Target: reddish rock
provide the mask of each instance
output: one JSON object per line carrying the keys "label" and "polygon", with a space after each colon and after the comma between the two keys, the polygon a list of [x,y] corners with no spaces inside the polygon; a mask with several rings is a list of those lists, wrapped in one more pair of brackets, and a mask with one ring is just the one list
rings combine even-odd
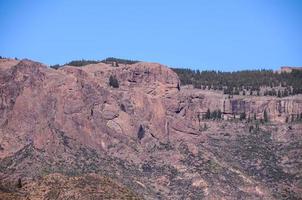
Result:
{"label": "reddish rock", "polygon": [[[302,112],[301,95],[284,98],[235,96],[230,98],[219,93],[203,91],[189,88],[178,90],[179,79],[173,71],[161,64],[140,62],[132,65],[119,64],[117,68],[101,63],[78,67],[66,66],[57,70],[51,69],[42,64],[27,60],[18,61],[1,59],[0,67],[0,189],[5,187],[7,196],[23,191],[17,189],[11,189],[19,177],[28,182],[28,188],[36,188],[33,192],[29,189],[23,192],[32,198],[46,198],[44,192],[53,189],[46,184],[49,178],[54,180],[51,174],[57,173],[59,184],[68,184],[76,179],[71,177],[76,175],[83,176],[87,173],[97,173],[113,178],[146,199],[215,199],[219,198],[232,199],[277,199],[284,196],[301,198],[300,176],[301,160],[301,123],[285,124],[285,119]],[[227,118],[245,112],[249,116],[256,114],[258,119],[262,118],[264,110],[267,111],[270,123],[257,125],[253,123],[217,120],[203,120],[201,116],[208,110],[212,111],[220,109]],[[119,82],[119,88],[110,87],[109,78],[112,74]],[[66,198],[80,193],[74,190],[70,193],[60,193],[59,198]]]}

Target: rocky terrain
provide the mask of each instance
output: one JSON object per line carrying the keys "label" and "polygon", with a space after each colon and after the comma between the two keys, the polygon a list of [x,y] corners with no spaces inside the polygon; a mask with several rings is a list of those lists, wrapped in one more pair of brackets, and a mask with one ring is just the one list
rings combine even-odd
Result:
{"label": "rocky terrain", "polygon": [[26,194],[26,199],[38,200],[45,199],[99,199],[141,199],[132,192],[116,183],[109,178],[100,176],[96,174],[88,174],[81,176],[66,176],[59,174],[54,173],[54,174],[47,175],[35,182],[29,182],[24,185],[24,188],[16,193],[8,192],[4,192],[0,193],[0,199],[9,199],[13,200],[22,199],[22,192],[27,191],[31,191]]}
{"label": "rocky terrain", "polygon": [[[0,199],[302,199],[302,122],[297,120],[302,112],[302,95],[297,95],[283,98],[248,96],[229,96],[214,92],[182,87],[175,72],[160,64],[140,62],[132,64],[119,64],[117,68],[105,63],[92,64],[81,67],[65,66],[56,70],[39,63],[27,60],[0,59]],[[209,120],[201,117],[209,109],[222,111],[223,120]],[[110,76],[118,81],[118,87],[113,87],[109,83]],[[236,119],[244,111],[248,118],[244,120]],[[267,112],[268,122],[263,122],[264,112]]]}

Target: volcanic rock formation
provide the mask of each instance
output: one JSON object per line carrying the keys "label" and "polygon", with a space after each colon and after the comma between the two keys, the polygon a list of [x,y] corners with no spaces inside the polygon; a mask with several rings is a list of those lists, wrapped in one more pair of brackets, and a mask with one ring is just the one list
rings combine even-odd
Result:
{"label": "volcanic rock formation", "polygon": [[[102,63],[79,67],[65,66],[57,70],[51,69],[42,64],[28,60],[19,61],[6,59],[0,59],[0,198],[27,199],[48,198],[53,195],[58,199],[74,198],[85,199],[80,192],[88,193],[87,188],[92,187],[95,195],[87,197],[92,199],[104,197],[113,198],[172,199],[302,199],[302,156],[302,126],[300,122],[285,123],[285,119],[302,113],[302,97],[298,96],[284,98],[235,96],[231,98],[218,93],[198,90],[181,88],[177,75],[171,69],[159,64],[141,62],[129,65],[121,64],[116,67]],[[255,115],[260,120],[265,110],[268,114],[269,123],[261,124],[257,120],[252,122],[231,120],[206,120],[199,117],[209,109],[213,110],[220,109],[227,119],[231,116],[244,112],[249,116]],[[116,79],[119,87],[112,87],[109,83],[110,75]],[[66,186],[66,190],[59,190],[56,185],[48,182]],[[120,191],[128,191],[123,193],[127,196],[120,196]]]}

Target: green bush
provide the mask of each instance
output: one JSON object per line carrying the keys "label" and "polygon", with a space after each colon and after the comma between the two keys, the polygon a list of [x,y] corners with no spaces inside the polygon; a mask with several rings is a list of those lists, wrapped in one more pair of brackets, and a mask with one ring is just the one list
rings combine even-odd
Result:
{"label": "green bush", "polygon": [[109,85],[114,88],[119,88],[119,84],[118,81],[115,76],[110,75],[109,80]]}
{"label": "green bush", "polygon": [[139,140],[141,140],[144,136],[145,135],[145,131],[142,125],[140,125],[137,135]]}

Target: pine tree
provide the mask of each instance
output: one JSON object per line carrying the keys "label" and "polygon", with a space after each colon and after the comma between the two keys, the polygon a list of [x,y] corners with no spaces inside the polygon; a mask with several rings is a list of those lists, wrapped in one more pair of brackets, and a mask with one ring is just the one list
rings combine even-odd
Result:
{"label": "pine tree", "polygon": [[242,113],[240,113],[240,120],[245,120],[246,118],[246,113],[244,112]]}
{"label": "pine tree", "polygon": [[210,119],[211,117],[211,113],[209,107],[205,115],[205,119]]}
{"label": "pine tree", "polygon": [[285,122],[288,123],[289,121],[289,117],[287,115],[286,118]]}
{"label": "pine tree", "polygon": [[180,90],[180,85],[181,84],[177,83],[177,88],[179,92]]}
{"label": "pine tree", "polygon": [[264,122],[268,122],[269,121],[267,111],[265,109],[263,115]]}
{"label": "pine tree", "polygon": [[291,122],[294,122],[295,118],[294,120],[294,115],[292,113],[291,118]]}
{"label": "pine tree", "polygon": [[222,113],[220,109],[217,111],[217,119],[221,119],[222,117]]}
{"label": "pine tree", "polygon": [[17,186],[18,188],[22,188],[22,183],[21,178],[18,178]]}
{"label": "pine tree", "polygon": [[285,89],[283,95],[283,96],[287,97],[285,96],[288,96],[288,92],[287,89]]}
{"label": "pine tree", "polygon": [[109,81],[109,85],[114,88],[119,88],[119,84],[117,79],[115,78],[117,77],[115,77],[111,75],[110,74]]}
{"label": "pine tree", "polygon": [[214,111],[210,114],[210,118],[212,119],[216,119],[217,117],[217,111],[216,110]]}
{"label": "pine tree", "polygon": [[138,136],[139,141],[140,140],[144,137],[145,133],[145,131],[142,125],[140,125],[137,136]]}
{"label": "pine tree", "polygon": [[126,112],[126,109],[124,104],[121,104],[120,107],[123,112]]}
{"label": "pine tree", "polygon": [[254,128],[252,124],[249,128],[249,132],[251,133]]}

